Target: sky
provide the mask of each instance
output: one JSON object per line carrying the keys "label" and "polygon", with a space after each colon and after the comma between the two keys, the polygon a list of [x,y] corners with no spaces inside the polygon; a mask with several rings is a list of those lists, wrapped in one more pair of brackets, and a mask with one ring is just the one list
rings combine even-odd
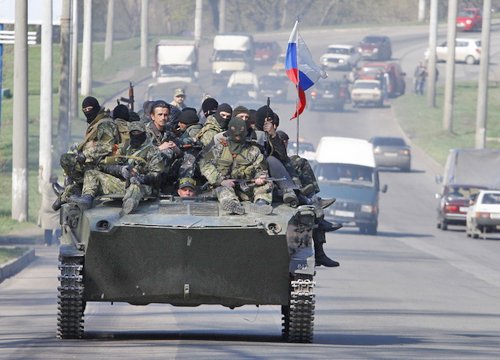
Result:
{"label": "sky", "polygon": [[[15,15],[15,0],[0,0],[0,24],[10,24],[14,23]],[[42,11],[45,1],[43,0],[28,0],[28,24],[41,24]],[[60,20],[62,5],[62,0],[52,0],[53,12],[53,25],[60,25]]]}

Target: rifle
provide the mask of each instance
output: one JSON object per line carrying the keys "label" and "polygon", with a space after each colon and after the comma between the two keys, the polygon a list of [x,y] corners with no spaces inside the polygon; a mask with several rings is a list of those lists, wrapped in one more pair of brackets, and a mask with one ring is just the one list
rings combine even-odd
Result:
{"label": "rifle", "polygon": [[[250,186],[254,186],[254,180],[238,179],[229,179],[235,182],[240,188],[243,192],[246,192],[249,188]],[[284,177],[280,178],[269,177],[264,180],[267,182],[271,182],[288,180]]]}
{"label": "rifle", "polygon": [[118,100],[118,104],[121,101],[127,103],[130,111],[134,111],[134,101],[135,103],[134,96],[134,87],[132,84],[132,82],[129,82],[128,97],[129,98],[122,97]]}

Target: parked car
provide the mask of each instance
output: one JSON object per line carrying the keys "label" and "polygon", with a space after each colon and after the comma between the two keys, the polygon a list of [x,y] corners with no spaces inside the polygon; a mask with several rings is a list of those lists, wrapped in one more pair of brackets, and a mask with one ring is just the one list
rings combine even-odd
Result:
{"label": "parked car", "polygon": [[310,92],[309,107],[312,110],[322,109],[338,111],[343,111],[345,103],[349,99],[348,88],[342,81],[334,80],[325,80],[317,82]]}
{"label": "parked car", "polygon": [[460,11],[456,19],[456,26],[458,30],[465,31],[481,31],[482,25],[482,16],[481,9],[477,8],[465,8]]}
{"label": "parked car", "polygon": [[280,45],[275,41],[258,41],[254,43],[255,52],[254,57],[254,61],[258,63],[265,64],[274,64],[282,51]]}
{"label": "parked car", "polygon": [[[457,38],[455,46],[455,62],[464,62],[469,65],[476,64],[480,63],[481,51],[481,40],[477,39]],[[437,61],[441,61],[445,62],[447,60],[448,52],[448,47],[446,41],[436,47],[436,55]],[[428,48],[424,55],[426,60],[427,60],[429,56],[429,52]]]}
{"label": "parked car", "polygon": [[289,79],[285,76],[280,76],[277,74],[270,74],[266,75],[259,76],[259,98],[266,99],[268,96],[271,100],[271,102],[286,102],[288,93]]}
{"label": "parked car", "polygon": [[373,148],[374,152],[376,165],[379,169],[381,167],[392,168],[397,168],[403,171],[410,171],[411,167],[411,150],[409,144],[408,146],[403,138],[397,137],[375,136],[368,141],[373,144]]}
{"label": "parked car", "polygon": [[500,232],[500,191],[486,190],[481,190],[477,196],[471,202],[466,215],[466,232],[467,236],[475,238],[479,237],[480,235],[484,237],[486,233]]}
{"label": "parked car", "polygon": [[382,60],[390,60],[392,56],[392,47],[390,39],[388,36],[376,35],[369,35],[362,39],[358,46],[358,50],[360,54],[363,59]]}
{"label": "parked car", "polygon": [[406,89],[405,73],[398,62],[367,62],[362,65],[357,72],[356,75],[359,79],[377,79],[382,78],[384,79],[387,96],[393,98],[404,94]]}
{"label": "parked car", "polygon": [[360,105],[372,105],[382,107],[384,102],[384,91],[383,86],[381,81],[377,80],[364,80],[360,79],[355,81],[352,87],[351,96],[351,100],[354,108]]}
{"label": "parked car", "polygon": [[449,225],[465,225],[467,213],[471,197],[477,195],[482,188],[475,186],[455,184],[450,185],[445,185],[441,194],[435,194],[439,201],[437,213],[438,213],[437,220],[437,228],[443,230],[447,230]]}
{"label": "parked car", "polygon": [[320,57],[320,65],[323,70],[350,70],[356,67],[361,58],[361,56],[354,46],[350,45],[328,45],[327,52]]}

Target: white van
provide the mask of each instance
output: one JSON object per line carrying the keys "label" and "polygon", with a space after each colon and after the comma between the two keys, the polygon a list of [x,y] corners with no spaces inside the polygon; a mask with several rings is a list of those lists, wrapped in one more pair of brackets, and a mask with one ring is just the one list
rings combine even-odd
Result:
{"label": "white van", "polygon": [[237,71],[232,73],[229,79],[227,84],[227,88],[233,89],[238,88],[243,90],[247,92],[249,97],[256,100],[259,88],[257,75],[255,73],[246,71]]}
{"label": "white van", "polygon": [[378,226],[379,202],[379,191],[387,192],[387,184],[380,191],[379,175],[375,165],[375,161],[372,144],[363,139],[340,137],[322,137],[317,147],[314,170],[321,190],[320,197],[333,197],[338,200],[325,211],[325,219],[346,225],[350,224],[359,228],[360,233],[376,234]]}

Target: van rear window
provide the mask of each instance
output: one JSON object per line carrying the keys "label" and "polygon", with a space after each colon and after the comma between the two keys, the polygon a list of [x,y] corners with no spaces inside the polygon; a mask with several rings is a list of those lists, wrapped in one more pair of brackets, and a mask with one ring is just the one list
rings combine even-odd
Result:
{"label": "van rear window", "polygon": [[346,182],[365,183],[372,184],[374,180],[374,172],[373,168],[358,165],[348,164],[324,163],[316,164],[315,171],[316,176],[319,181],[333,181]]}

